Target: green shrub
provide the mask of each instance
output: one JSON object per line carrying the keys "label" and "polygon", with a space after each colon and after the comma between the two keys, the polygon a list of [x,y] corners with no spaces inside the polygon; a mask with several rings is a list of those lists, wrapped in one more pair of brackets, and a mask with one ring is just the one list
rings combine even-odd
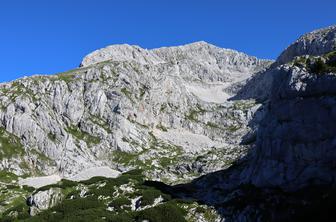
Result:
{"label": "green shrub", "polygon": [[26,186],[28,185],[23,185],[23,187],[22,187],[24,190],[29,192],[30,193],[34,192],[35,188],[34,187]]}
{"label": "green shrub", "polygon": [[149,222],[186,222],[186,221],[185,217],[186,213],[183,209],[179,208],[177,205],[170,203],[164,203],[166,204],[159,205],[153,208],[149,208],[138,213],[136,220],[140,221],[145,220],[149,220]]}
{"label": "green shrub", "polygon": [[60,186],[60,188],[64,188],[73,187],[78,185],[78,182],[65,179],[62,179],[59,184]]}
{"label": "green shrub", "polygon": [[86,198],[82,198],[70,200],[64,200],[61,204],[57,205],[54,209],[55,211],[60,212],[64,214],[71,214],[79,210],[82,210],[94,208],[105,207],[105,205],[100,201],[94,198],[88,198],[90,197]]}
{"label": "green shrub", "polygon": [[115,199],[110,203],[109,202],[109,206],[114,208],[116,210],[121,210],[122,208],[122,206],[129,205],[131,204],[131,202],[128,198],[124,197],[120,197]]}
{"label": "green shrub", "polygon": [[159,197],[162,194],[161,191],[160,191],[152,188],[148,188],[148,189],[143,190],[141,194],[142,198],[141,196],[141,204],[142,206],[151,205],[154,203],[155,199]]}
{"label": "green shrub", "polygon": [[72,135],[79,140],[85,141],[89,146],[96,145],[100,143],[101,141],[102,140],[98,137],[93,136],[90,134],[81,130],[78,126],[71,126],[66,129],[66,130],[68,133]]}
{"label": "green shrub", "polygon": [[48,190],[52,188],[59,188],[59,184],[52,184],[48,185],[41,187],[37,189],[36,189],[35,193],[42,191],[44,191]]}
{"label": "green shrub", "polygon": [[[17,180],[18,178],[18,176],[16,174],[9,172],[5,170],[1,170],[0,173],[0,181],[7,182],[12,182],[13,180]],[[0,132],[1,134],[1,129]]]}
{"label": "green shrub", "polygon": [[106,221],[111,222],[129,222],[134,221],[131,215],[125,214],[125,213],[123,214],[115,215],[109,217],[109,219],[108,217]]}
{"label": "green shrub", "polygon": [[322,61],[323,60],[319,58],[319,59],[316,60],[310,67],[311,72],[318,74],[321,74],[327,71],[327,65]]}
{"label": "green shrub", "polygon": [[79,183],[81,183],[87,185],[96,184],[94,183],[102,182],[106,181],[107,178],[99,176],[95,176],[97,177],[93,177],[87,180],[80,181]]}

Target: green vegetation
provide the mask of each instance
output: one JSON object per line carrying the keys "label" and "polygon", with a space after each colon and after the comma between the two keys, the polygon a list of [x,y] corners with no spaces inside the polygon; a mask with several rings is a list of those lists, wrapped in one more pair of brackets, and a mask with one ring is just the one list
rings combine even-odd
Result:
{"label": "green vegetation", "polygon": [[[1,211],[0,216],[0,221],[13,221],[13,215],[18,219],[23,219],[29,217],[28,211],[28,207],[26,204],[26,199],[25,197],[29,195],[30,191],[29,191],[27,191],[28,187],[23,187],[23,189],[20,188],[20,187],[13,184],[6,184],[8,185],[1,184],[0,189],[0,207]],[[33,188],[29,188],[31,191]]]}
{"label": "green vegetation", "polygon": [[[139,163],[138,161],[139,161],[137,157],[140,155],[137,153],[123,152],[125,151],[115,150],[117,151],[113,151],[112,156],[113,161],[118,162],[116,163],[121,163],[125,165],[135,165]],[[127,142],[126,138],[124,138],[122,139],[126,141],[124,142]]]}
{"label": "green vegetation", "polygon": [[119,211],[123,209],[124,209],[125,205],[127,208],[131,203],[131,199],[130,201],[127,197],[123,196],[124,197],[120,197],[112,200],[112,202],[107,206],[112,207],[115,209],[113,210]]}
{"label": "green vegetation", "polygon": [[231,132],[234,132],[240,129],[241,127],[242,126],[235,125],[231,125],[225,128],[227,129],[227,130]]}
{"label": "green vegetation", "polygon": [[90,121],[104,129],[106,132],[110,134],[111,132],[112,134],[112,132],[109,125],[106,121],[106,120],[103,119],[99,117],[91,115],[93,116],[90,117]]}
{"label": "green vegetation", "polygon": [[0,180],[1,182],[10,183],[10,182],[18,180],[18,176],[16,174],[3,170],[1,170],[0,173]]}
{"label": "green vegetation", "polygon": [[65,82],[68,83],[76,79],[77,73],[80,69],[73,69],[75,70],[71,70],[61,73],[59,73],[56,75],[55,76],[57,80],[60,80]]}
{"label": "green vegetation", "polygon": [[161,196],[164,200],[165,201],[167,201],[171,199],[170,195],[164,194],[160,191],[154,188],[148,187],[143,187],[143,191],[142,189],[140,194],[141,198],[141,204],[142,206],[153,205],[155,200]]}
{"label": "green vegetation", "polygon": [[168,129],[160,123],[160,124],[157,125],[156,128],[166,132],[168,131]]}
{"label": "green vegetation", "polygon": [[217,129],[221,129],[221,127],[215,123],[209,122],[207,122],[206,125],[208,127]]}
{"label": "green vegetation", "polygon": [[194,122],[198,122],[198,120],[197,116],[200,114],[202,114],[206,112],[206,110],[204,110],[199,104],[198,106],[197,104],[196,109],[191,109],[189,113],[185,116],[187,120],[194,121]]}
{"label": "green vegetation", "polygon": [[147,209],[143,211],[139,212],[139,213],[136,218],[138,222],[139,221],[147,220],[151,222],[186,222],[185,215],[186,217],[186,211],[179,207],[175,204],[171,202],[169,202],[164,204],[156,206],[157,207]]}
{"label": "green vegetation", "polygon": [[146,91],[147,93],[149,89],[148,86],[144,85],[142,85],[139,89],[140,93],[139,94],[139,98],[142,99],[146,93]]}
{"label": "green vegetation", "polygon": [[35,193],[42,191],[45,191],[50,189],[51,188],[58,188],[65,189],[71,187],[77,186],[78,184],[77,182],[64,179],[61,180],[61,181],[55,184],[52,184],[41,187],[36,190]]}
{"label": "green vegetation", "polygon": [[48,133],[48,137],[51,141],[56,142],[56,135],[52,133]]}
{"label": "green vegetation", "polygon": [[132,93],[126,88],[125,87],[121,89],[121,91],[133,104],[134,102],[134,101],[132,97]]}
{"label": "green vegetation", "polygon": [[160,112],[164,112],[166,110],[167,106],[167,104],[165,103],[163,104],[161,104],[160,108]]}
{"label": "green vegetation", "polygon": [[[145,220],[156,222],[165,221],[179,222],[186,221],[186,212],[182,206],[183,203],[172,199],[169,195],[163,193],[155,188],[144,185],[144,178],[142,170],[133,170],[123,174],[117,178],[113,178],[95,177],[85,181],[75,182],[64,180],[57,186],[64,190],[72,189],[63,201],[51,209],[46,210],[35,216],[31,217],[23,212],[28,212],[27,206],[19,204],[16,206],[21,213],[19,214],[21,221],[32,222],[55,221],[96,221],[135,222]],[[141,207],[152,205],[155,199],[161,196],[164,202],[154,207],[136,211],[132,211],[131,206],[131,198],[141,197]],[[71,188],[82,185],[86,186],[89,191],[84,196],[80,197],[77,190]],[[14,218],[11,213],[14,209],[14,207],[4,214],[3,219],[13,222]],[[133,189],[129,191],[121,190],[121,186],[127,186]],[[106,210],[110,207],[114,208],[113,211]],[[48,187],[38,189],[41,190],[47,189]]]}
{"label": "green vegetation", "polygon": [[295,58],[293,62],[294,65],[300,67],[304,67],[308,69],[308,71],[316,74],[335,73],[336,73],[336,51],[332,51],[332,52],[326,54],[322,56],[317,57],[307,56],[303,56]]}
{"label": "green vegetation", "polygon": [[35,155],[37,156],[39,160],[44,161],[46,163],[50,163],[53,161],[43,153],[36,149],[32,149],[28,151],[31,153],[29,154]]}
{"label": "green vegetation", "polygon": [[[54,207],[44,211],[35,216],[31,217],[28,213],[28,206],[26,205],[24,196],[28,195],[27,193],[21,194],[21,196],[14,200],[0,218],[0,221],[48,222],[77,221],[86,221],[90,222],[95,221],[126,222],[136,222],[146,220],[153,222],[167,222],[165,221],[178,222],[195,221],[188,218],[187,214],[188,210],[196,208],[198,204],[192,201],[187,201],[176,199],[156,188],[144,181],[143,171],[139,169],[135,169],[125,173],[116,178],[95,177],[88,180],[77,182],[67,180],[63,180],[54,185],[50,185],[40,188],[36,192],[56,187],[60,188],[66,198]],[[139,208],[135,211],[132,210],[132,199],[140,199],[140,203]],[[209,210],[199,208],[204,217],[213,218],[213,216]],[[152,206],[159,197],[161,201],[158,205]],[[79,195],[82,189],[88,190],[84,195]],[[15,187],[10,190],[21,190]]]}
{"label": "green vegetation", "polygon": [[234,110],[248,110],[252,108],[252,107],[256,105],[255,101],[253,100],[242,100],[234,102],[233,107]]}
{"label": "green vegetation", "polygon": [[76,138],[79,140],[83,140],[84,141],[90,146],[99,144],[101,141],[101,139],[81,130],[77,127],[75,126],[71,126],[67,128],[66,131],[71,134]]}
{"label": "green vegetation", "polygon": [[13,134],[12,134],[8,132],[3,128],[0,128],[0,159],[13,157],[14,156],[20,156],[24,154],[24,149],[22,144],[21,143],[19,138]]}

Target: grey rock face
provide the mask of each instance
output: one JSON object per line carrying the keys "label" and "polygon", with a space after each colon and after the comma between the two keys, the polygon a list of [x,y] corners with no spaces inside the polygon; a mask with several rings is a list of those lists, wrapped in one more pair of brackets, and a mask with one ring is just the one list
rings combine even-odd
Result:
{"label": "grey rock face", "polygon": [[[85,57],[79,69],[53,76],[36,76],[0,85],[0,143],[2,150],[0,168],[19,174],[58,174],[69,178],[84,170],[91,172],[90,168],[107,166],[115,170],[124,171],[134,168],[144,168],[148,178],[174,184],[206,174],[186,186],[197,191],[183,193],[183,186],[177,186],[182,198],[188,196],[217,207],[223,221],[286,221],[294,212],[287,210],[288,215],[276,210],[280,206],[295,206],[295,210],[306,204],[308,200],[314,203],[315,196],[301,199],[294,194],[288,198],[288,193],[316,185],[335,186],[336,153],[335,149],[336,115],[336,78],[334,72],[312,73],[309,68],[292,62],[295,57],[308,55],[318,57],[335,50],[335,26],[306,34],[285,50],[270,68],[272,61],[262,60],[231,50],[222,49],[203,42],[199,42],[183,46],[148,50],[135,46],[122,45],[112,46],[96,51]],[[58,189],[35,193],[30,199],[32,214],[49,207],[63,198]]]}
{"label": "grey rock face", "polygon": [[42,211],[50,208],[55,206],[63,200],[64,196],[61,192],[61,188],[51,188],[51,189],[44,191],[39,191],[38,193],[34,194],[27,199],[27,202],[30,207],[30,215],[32,215],[33,216]]}
{"label": "grey rock face", "polygon": [[138,46],[132,46],[125,44],[123,45],[115,45],[109,46],[105,48],[97,50],[91,53],[84,58],[80,66],[84,67],[108,60],[123,62],[124,61],[129,61],[127,62],[133,61],[142,64],[150,64],[154,65],[159,63],[163,63],[164,61],[149,50],[143,49]]}
{"label": "grey rock face", "polygon": [[[19,138],[23,148],[18,155],[10,154],[21,161],[12,162],[15,168],[14,172],[18,174],[56,174],[69,178],[82,171],[95,167],[107,166],[115,170],[124,171],[136,167],[144,168],[150,178],[174,182],[187,180],[198,175],[228,167],[233,161],[243,155],[249,145],[240,145],[241,137],[256,127],[258,121],[251,125],[247,124],[254,116],[260,105],[252,99],[233,101],[229,101],[247,80],[255,74],[269,66],[273,62],[266,60],[261,60],[232,50],[222,49],[204,42],[199,42],[184,46],[149,50],[134,46],[122,45],[112,46],[94,52],[84,58],[81,68],[56,75],[25,78],[0,86],[1,109],[0,114],[0,123],[3,129]],[[26,168],[22,169],[22,162]]]}
{"label": "grey rock face", "polygon": [[295,56],[310,55],[315,56],[324,54],[334,50],[336,50],[336,26],[330,26],[330,27],[317,30],[306,34],[301,37],[287,48],[278,58],[276,62],[278,64],[284,64],[289,62],[294,59]]}
{"label": "grey rock face", "polygon": [[319,76],[309,73],[296,67],[292,67],[284,66],[279,69],[274,81],[278,84],[273,85],[270,102],[268,106],[268,111],[264,119],[260,125],[257,140],[257,147],[254,160],[246,173],[253,184],[264,187],[271,186],[278,186],[286,189],[293,190],[312,184],[332,184],[335,180],[335,170],[334,172],[336,154],[335,147],[335,133],[334,115],[336,104],[335,96],[336,91],[335,87],[336,79],[334,74],[327,74]]}
{"label": "grey rock face", "polygon": [[[330,203],[334,203],[335,177],[335,160],[336,156],[335,143],[336,77],[334,69],[336,63],[328,63],[329,68],[314,72],[307,64],[291,61],[294,57],[303,55],[298,60],[316,56],[316,61],[327,62],[326,58],[331,55],[334,60],[335,50],[331,45],[335,42],[333,26],[325,29],[312,32],[299,39],[280,56],[277,62],[268,70],[259,72],[241,86],[231,98],[232,101],[252,98],[263,102],[247,124],[254,125],[256,130],[251,130],[244,136],[240,138],[242,143],[253,143],[246,155],[227,169],[208,174],[195,180],[191,184],[181,185],[171,188],[182,197],[192,198],[216,207],[217,211],[225,221],[301,221],[302,218],[310,220],[312,216],[325,214],[325,209],[331,209]],[[304,44],[306,51],[299,49]],[[235,88],[235,84],[229,86]]]}
{"label": "grey rock face", "polygon": [[[250,150],[246,160],[234,169],[206,177],[202,180],[198,180],[194,183],[202,187],[209,185],[206,181],[212,177],[212,185],[216,184],[226,190],[230,190],[242,184],[251,184],[257,187],[276,187],[290,191],[294,191],[310,185],[329,185],[335,183],[335,146],[335,127],[334,120],[336,105],[336,80],[335,73],[327,72],[321,74],[311,73],[307,67],[290,63],[279,66],[258,74],[245,85],[234,98],[239,99],[252,97],[266,101],[262,107],[264,116],[254,115],[254,121],[257,117],[258,124],[255,147]],[[316,45],[312,48],[325,50],[311,52],[316,56],[322,56],[332,50],[324,47],[334,42],[335,38],[328,39],[334,32],[334,27],[325,28],[305,35],[298,40],[294,44],[308,39]],[[271,80],[271,84],[262,84],[270,92],[264,93],[259,97],[251,90],[253,84],[258,89],[258,83],[264,83]],[[309,49],[304,53],[310,53]],[[247,91],[252,91],[248,95]],[[322,36],[326,38],[321,40]]]}

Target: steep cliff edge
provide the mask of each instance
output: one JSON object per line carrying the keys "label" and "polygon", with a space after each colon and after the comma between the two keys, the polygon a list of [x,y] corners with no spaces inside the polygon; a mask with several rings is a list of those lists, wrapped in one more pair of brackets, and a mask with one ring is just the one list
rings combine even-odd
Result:
{"label": "steep cliff edge", "polygon": [[[204,42],[198,42],[183,46],[146,50],[137,46],[121,45],[111,46],[94,52],[85,57],[79,69],[53,76],[39,76],[23,79],[0,85],[1,146],[2,150],[0,166],[5,180],[1,182],[1,190],[11,190],[0,198],[9,199],[0,209],[8,219],[25,217],[29,221],[57,221],[82,215],[89,221],[99,217],[103,220],[120,221],[275,221],[326,220],[334,209],[333,204],[336,200],[335,177],[335,160],[336,78],[335,25],[305,34],[285,50],[275,62],[259,59],[233,50],[223,49]],[[55,184],[33,188],[25,186],[32,179],[23,177],[49,174],[58,179]],[[105,169],[98,177],[91,178],[98,169]],[[31,194],[26,205],[22,202],[23,196]],[[34,217],[25,215],[27,206]],[[173,186],[168,186],[182,182],[191,182]],[[16,187],[19,180],[21,188]]]}
{"label": "steep cliff edge", "polygon": [[[260,78],[271,78],[272,82],[268,98],[264,106],[265,114],[259,124],[255,146],[251,149],[246,157],[229,169],[204,176],[194,181],[191,185],[197,191],[195,197],[217,207],[219,212],[230,221],[284,221],[295,220],[299,218],[311,219],[320,217],[322,221],[332,214],[333,209],[330,204],[335,201],[335,179],[336,139],[335,135],[336,87],[336,77],[335,26],[306,34],[285,50],[270,70],[256,77]],[[240,90],[244,96],[245,89]]]}

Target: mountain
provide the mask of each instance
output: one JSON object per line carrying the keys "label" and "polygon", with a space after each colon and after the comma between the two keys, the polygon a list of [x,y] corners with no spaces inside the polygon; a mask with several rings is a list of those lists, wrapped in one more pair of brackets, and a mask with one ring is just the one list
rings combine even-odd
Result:
{"label": "mountain", "polygon": [[[254,113],[244,106],[256,107],[253,101],[236,103],[227,101],[239,87],[234,87],[269,65],[270,61],[262,60],[231,50],[222,49],[204,42],[200,42],[180,47],[164,48],[153,50],[146,50],[136,46],[122,45],[111,46],[92,53],[84,58],[80,68],[61,74],[50,76],[34,76],[1,85],[1,106],[0,117],[2,130],[19,143],[12,153],[5,153],[0,165],[1,169],[13,172],[18,175],[46,175],[55,174],[68,179],[86,169],[96,167],[107,166],[114,170],[124,172],[135,167],[159,168],[152,171],[154,178],[162,177],[171,172],[176,175],[190,171],[211,171],[222,168],[225,164],[219,159],[210,166],[199,164],[194,160],[197,156],[201,157],[210,150],[218,149],[218,155],[227,156],[229,162],[233,157],[225,152],[231,149],[238,149],[240,138],[248,130],[245,124]],[[175,158],[177,164],[168,164],[167,159]],[[173,165],[174,169],[167,169],[168,165]],[[231,117],[228,122],[226,117]],[[155,160],[151,158],[154,154]]]}
{"label": "mountain", "polygon": [[336,25],[304,35],[286,49],[276,61],[259,59],[233,50],[220,48],[205,42],[198,42],[182,46],[147,50],[138,46],[114,45],[95,51],[86,56],[77,69],[54,75],[28,77],[0,85],[0,147],[1,191],[8,191],[0,195],[2,219],[10,221],[16,218],[29,221],[73,221],[80,216],[86,220],[111,221],[271,221],[287,221],[301,218],[310,209],[320,210],[317,206],[323,202],[328,210],[334,199],[335,163],[334,138],[335,94]]}

